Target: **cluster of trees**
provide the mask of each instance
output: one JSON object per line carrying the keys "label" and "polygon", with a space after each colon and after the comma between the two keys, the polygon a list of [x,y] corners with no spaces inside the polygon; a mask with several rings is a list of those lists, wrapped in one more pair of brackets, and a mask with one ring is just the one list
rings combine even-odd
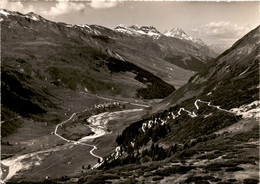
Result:
{"label": "cluster of trees", "polygon": [[[48,99],[47,99],[41,94],[27,85],[26,84],[27,81],[29,83],[30,77],[26,75],[22,74],[10,69],[11,70],[2,69],[1,82],[2,107],[7,108],[21,115],[26,117],[31,116],[28,114],[41,114],[46,112],[46,110],[42,108],[39,104],[42,102],[46,103],[49,106],[54,105],[50,103]],[[36,100],[39,103],[35,103]]]}
{"label": "cluster of trees", "polygon": [[[194,153],[188,149],[194,146],[201,142],[205,142],[211,139],[215,139],[217,135],[213,133],[237,122],[241,117],[237,116],[233,114],[221,111],[215,108],[209,107],[206,105],[197,111],[198,117],[194,118],[189,117],[188,113],[182,112],[183,114],[176,119],[171,118],[172,113],[173,111],[176,116],[180,106],[174,106],[165,111],[154,114],[129,126],[117,137],[116,142],[121,148],[121,152],[124,152],[123,156],[107,164],[109,167],[122,164],[131,164],[150,161],[162,160],[168,157],[170,157],[178,153],[177,156],[184,157]],[[160,119],[166,121],[166,124],[161,125],[159,121],[150,128],[146,128],[143,133],[142,125],[150,121],[156,122],[155,121]],[[159,146],[162,139],[173,142],[174,144],[163,147],[165,148]],[[185,101],[180,105],[189,108],[194,101],[185,102]],[[150,148],[145,146],[151,144]],[[210,116],[204,117],[209,114],[210,112]]]}
{"label": "cluster of trees", "polygon": [[170,131],[171,133],[171,129],[169,124],[159,125],[161,124],[153,125],[153,127],[149,129],[147,129],[144,133],[141,129],[143,123],[148,122],[148,120],[146,119],[137,122],[131,125],[124,130],[123,133],[116,138],[116,141],[118,145],[123,147],[124,150],[124,148],[132,149],[127,147],[133,147],[131,143],[132,142],[134,142],[134,148],[137,149],[148,143],[151,139],[153,143],[157,142],[160,139],[165,137]]}
{"label": "cluster of trees", "polygon": [[178,146],[174,145],[169,148],[165,148],[161,147],[157,144],[152,143],[152,145],[141,152],[137,149],[138,150],[132,149],[128,149],[127,152],[127,156],[125,156],[123,157],[108,163],[106,162],[104,165],[105,168],[108,168],[120,165],[133,164],[139,164],[145,162],[152,161],[156,161],[163,160],[168,157],[172,156],[176,151]]}
{"label": "cluster of trees", "polygon": [[161,147],[158,143],[152,143],[151,146],[147,147],[141,151],[137,148],[129,145],[126,150],[126,154],[118,159],[107,162],[102,166],[105,168],[109,168],[121,165],[134,164],[138,164],[147,162],[152,161],[158,161],[166,159],[176,155],[177,158],[182,159],[189,157],[196,153],[190,149],[199,143],[214,139],[218,136],[215,134],[209,134],[211,135],[207,135],[201,136],[195,139],[188,140],[182,144],[174,144],[174,143],[170,146],[165,148]]}

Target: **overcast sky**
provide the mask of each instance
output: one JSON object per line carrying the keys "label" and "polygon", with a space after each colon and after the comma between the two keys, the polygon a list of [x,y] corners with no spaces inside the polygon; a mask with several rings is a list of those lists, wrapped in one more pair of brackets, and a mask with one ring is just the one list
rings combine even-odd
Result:
{"label": "overcast sky", "polygon": [[159,2],[129,1],[125,2],[121,1],[107,1],[105,2],[101,0],[97,1],[49,1],[35,0],[15,1],[1,0],[1,7],[9,10],[18,11],[23,13],[34,12],[49,20],[75,24],[96,24],[111,28],[113,28],[120,24],[128,26],[135,25],[151,25],[155,27],[162,33],[173,28],[182,28],[188,35],[201,38],[206,44],[217,44],[222,43],[227,44],[231,44],[255,27],[258,26],[259,22],[260,2],[178,2],[174,1],[168,2],[163,1]]}

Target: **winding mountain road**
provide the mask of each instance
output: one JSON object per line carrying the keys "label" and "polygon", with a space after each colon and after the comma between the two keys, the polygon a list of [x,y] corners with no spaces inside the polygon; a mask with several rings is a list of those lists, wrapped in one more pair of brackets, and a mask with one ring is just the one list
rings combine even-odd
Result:
{"label": "winding mountain road", "polygon": [[[90,153],[91,155],[99,160],[98,163],[93,166],[92,169],[99,167],[102,163],[103,162],[103,158],[93,153],[93,151],[97,149],[98,148],[94,145],[85,143],[84,141],[91,139],[94,139],[102,136],[105,135],[105,132],[99,132],[98,134],[94,135],[87,136],[82,138],[77,141],[67,139],[63,137],[57,133],[59,126],[61,126],[71,120],[75,116],[79,113],[86,112],[87,110],[86,108],[84,111],[78,112],[73,113],[68,119],[58,124],[55,128],[54,135],[55,135],[60,138],[69,143],[71,143],[79,145],[79,144],[82,145],[93,147],[90,151]],[[137,111],[141,111],[144,109],[127,109],[127,110],[112,112],[109,113],[107,112],[92,116],[92,117],[88,118],[93,120],[91,121],[97,121],[102,119],[103,118],[100,118],[104,116],[103,125],[96,125],[100,127],[106,126],[104,125],[109,122],[111,116],[114,116],[121,113],[127,113]],[[98,124],[101,122],[94,122]],[[90,128],[92,127],[90,126],[89,126]]]}
{"label": "winding mountain road", "polygon": [[[197,99],[194,103],[195,106],[198,111],[199,107],[198,102],[206,104],[210,107],[213,107],[221,111],[227,112],[230,113],[235,113],[233,112],[232,111],[220,108],[220,106],[212,105],[211,106],[211,102],[201,101],[203,100]],[[195,112],[191,112],[191,111],[184,109],[186,108],[181,107],[177,113],[179,115],[175,116],[177,117],[181,115],[181,111],[187,112],[189,116],[193,118],[198,116]]]}
{"label": "winding mountain road", "polygon": [[220,106],[212,105],[211,106],[211,102],[201,101],[203,100],[198,99],[194,102],[194,106],[195,105],[197,109],[199,109],[199,105],[198,107],[197,102],[199,102],[204,103],[211,107],[217,108],[219,110],[231,113],[234,113],[232,111],[220,108]]}
{"label": "winding mountain road", "polygon": [[[69,121],[78,113],[76,112],[74,113],[66,120],[58,124],[55,128],[54,134],[58,137],[70,143],[83,145],[93,147],[90,151],[90,154],[94,157],[98,158],[99,160],[99,162],[103,162],[103,158],[99,156],[94,154],[93,151],[97,149],[98,148],[94,145],[89,144],[81,142],[82,141],[76,141],[67,139],[63,137],[57,133],[59,126],[60,126]],[[98,163],[92,167],[93,168],[91,169],[96,168],[101,164],[99,163]],[[97,137],[92,137],[95,138]]]}

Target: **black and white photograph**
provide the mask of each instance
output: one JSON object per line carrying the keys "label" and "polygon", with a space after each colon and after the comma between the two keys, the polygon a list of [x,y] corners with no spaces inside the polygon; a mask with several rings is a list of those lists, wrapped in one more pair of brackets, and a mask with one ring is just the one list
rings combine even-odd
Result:
{"label": "black and white photograph", "polygon": [[123,0],[0,0],[1,66],[1,155],[0,184],[190,184],[259,184],[260,108],[259,90],[260,34],[260,1],[165,1],[139,0],[135,1]]}

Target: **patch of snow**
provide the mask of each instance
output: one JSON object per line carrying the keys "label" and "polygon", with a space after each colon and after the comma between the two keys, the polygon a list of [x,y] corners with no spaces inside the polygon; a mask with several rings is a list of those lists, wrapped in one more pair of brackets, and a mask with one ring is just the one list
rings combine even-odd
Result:
{"label": "patch of snow", "polygon": [[129,34],[133,34],[133,32],[127,29],[119,28],[115,29],[116,31]]}
{"label": "patch of snow", "polygon": [[142,34],[147,34],[145,32],[141,30],[137,30],[136,32]]}
{"label": "patch of snow", "polygon": [[84,24],[81,24],[77,25],[78,27],[91,29],[88,25]]}
{"label": "patch of snow", "polygon": [[10,15],[10,13],[6,11],[5,12],[2,8],[0,11],[0,14],[2,14],[6,16]]}
{"label": "patch of snow", "polygon": [[204,115],[204,118],[206,118],[212,115],[212,113],[211,113],[207,115]]}
{"label": "patch of snow", "polygon": [[207,96],[211,95],[212,93],[212,91],[208,93]]}
{"label": "patch of snow", "polygon": [[114,54],[120,59],[120,60],[125,61],[125,59],[117,53]]}
{"label": "patch of snow", "polygon": [[177,28],[173,28],[172,30],[167,32],[166,34],[165,32],[165,36],[172,37],[180,39],[190,40],[190,37],[181,29]]}
{"label": "patch of snow", "polygon": [[73,25],[71,24],[67,24],[64,26],[69,27],[73,27]]}
{"label": "patch of snow", "polygon": [[101,33],[100,32],[96,30],[92,30],[96,35],[100,35]]}
{"label": "patch of snow", "polygon": [[35,21],[39,21],[39,20],[36,16],[32,15],[33,16],[26,15],[26,18],[29,18]]}
{"label": "patch of snow", "polygon": [[157,33],[156,33],[149,31],[147,34],[150,36],[161,36]]}
{"label": "patch of snow", "polygon": [[246,73],[249,69],[249,66],[247,69],[240,74],[238,75],[240,76]]}
{"label": "patch of snow", "polygon": [[147,36],[155,38],[153,39],[158,39],[161,35],[155,28],[151,27],[145,27],[133,26],[127,27],[123,25],[120,25],[116,27],[115,30],[119,32],[136,36],[146,35]]}

